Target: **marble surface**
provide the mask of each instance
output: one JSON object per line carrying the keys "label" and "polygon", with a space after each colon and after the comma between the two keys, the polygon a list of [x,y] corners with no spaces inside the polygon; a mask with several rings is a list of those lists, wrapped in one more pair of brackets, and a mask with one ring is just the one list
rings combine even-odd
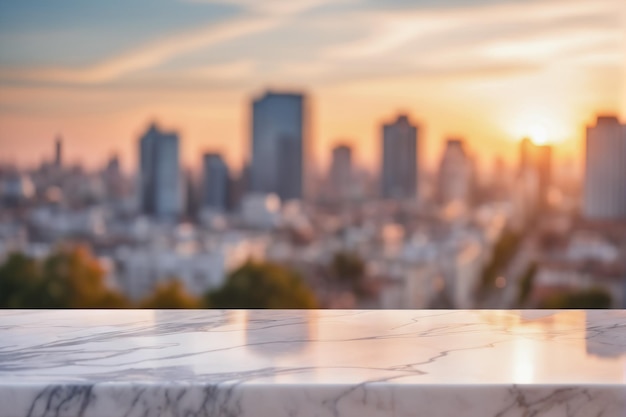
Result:
{"label": "marble surface", "polygon": [[284,311],[276,310],[226,311],[153,311],[149,310],[91,311],[12,311],[0,311],[0,417],[28,416],[37,417],[111,416],[236,417],[452,416],[483,417],[540,416],[567,417],[626,417],[626,311]]}

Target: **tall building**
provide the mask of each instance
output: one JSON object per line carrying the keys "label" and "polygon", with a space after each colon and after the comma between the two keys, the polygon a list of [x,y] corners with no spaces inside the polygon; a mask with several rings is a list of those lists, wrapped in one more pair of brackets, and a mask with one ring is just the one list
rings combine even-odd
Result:
{"label": "tall building", "polygon": [[200,207],[199,192],[196,179],[192,170],[188,168],[186,168],[183,175],[184,183],[184,206],[182,211],[187,221],[196,221],[198,218],[198,211]]}
{"label": "tall building", "polygon": [[538,182],[538,196],[539,208],[542,209],[548,208],[549,202],[550,189],[552,184],[552,147],[548,145],[537,146],[536,153],[536,162]]}
{"label": "tall building", "polygon": [[438,200],[444,205],[454,202],[469,203],[472,185],[472,168],[470,159],[466,153],[463,141],[459,139],[449,139],[441,159],[439,170],[438,187]]}
{"label": "tall building", "polygon": [[201,191],[202,209],[209,209],[216,212],[226,212],[229,206],[229,172],[228,167],[220,154],[212,153],[206,153],[203,157],[202,192]]}
{"label": "tall building", "polygon": [[249,163],[245,162],[238,176],[231,172],[228,190],[228,210],[236,210],[240,209],[243,198],[249,190],[250,176],[250,167]]}
{"label": "tall building", "polygon": [[399,115],[396,121],[383,126],[381,196],[387,199],[409,199],[417,196],[417,178],[418,174],[417,153],[418,127],[411,124],[406,115]]}
{"label": "tall building", "polygon": [[177,133],[161,131],[156,124],[152,123],[144,135],[140,139],[139,160],[140,174],[140,205],[142,213],[165,219],[175,219],[181,214],[182,204],[182,193],[181,175],[179,163],[179,138]]}
{"label": "tall building", "polygon": [[536,194],[533,198],[536,202],[536,209],[543,210],[547,208],[549,204],[549,193],[552,182],[552,147],[548,145],[536,145],[528,138],[524,138],[520,144],[519,178],[526,177],[535,176],[537,181]]}
{"label": "tall building", "polygon": [[340,199],[344,199],[349,196],[351,187],[353,182],[352,155],[352,148],[346,145],[338,145],[332,149],[332,157],[329,176],[331,190],[333,197]]}
{"label": "tall building", "polygon": [[58,136],[55,142],[55,154],[54,165],[59,169],[62,165],[62,137]]}
{"label": "tall building", "polygon": [[530,138],[523,138],[520,143],[519,152],[519,172],[521,173],[528,170],[534,169],[534,157],[536,145],[532,142]]}
{"label": "tall building", "polygon": [[121,170],[120,161],[118,155],[114,154],[109,159],[102,173],[104,183],[106,190],[107,197],[111,199],[117,199],[123,196],[127,192],[128,188]]}
{"label": "tall building", "polygon": [[588,127],[586,133],[585,173],[583,211],[585,217],[594,220],[610,220],[626,218],[626,125],[620,123],[616,117],[603,116],[597,118],[596,125]]}
{"label": "tall building", "polygon": [[251,170],[251,191],[266,193],[276,193],[282,200],[301,199],[303,195],[305,164],[305,155],[307,151],[307,117],[306,98],[303,94],[266,92],[263,96],[253,101],[252,108],[252,147]]}
{"label": "tall building", "polygon": [[113,175],[119,175],[121,171],[120,164],[119,156],[116,154],[112,154],[114,155],[111,155],[107,162],[105,169],[106,173],[110,173]]}

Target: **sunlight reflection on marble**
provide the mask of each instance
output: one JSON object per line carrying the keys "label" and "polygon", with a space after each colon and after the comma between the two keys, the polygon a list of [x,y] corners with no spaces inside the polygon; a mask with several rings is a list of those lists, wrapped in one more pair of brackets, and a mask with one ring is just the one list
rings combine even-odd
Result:
{"label": "sunlight reflection on marble", "polygon": [[[455,409],[469,416],[523,416],[536,411],[548,416],[570,416],[568,409],[582,410],[580,415],[624,416],[626,408],[626,311],[347,311],[343,310],[291,311],[279,310],[221,311],[0,311],[0,417],[49,415],[76,416],[83,406],[84,416],[107,416],[111,407],[122,410],[120,415],[170,415],[253,416],[378,416],[389,415],[391,409],[399,416],[415,415],[409,405],[426,395],[430,415],[448,416]],[[257,401],[268,396],[274,400],[261,408]]]}

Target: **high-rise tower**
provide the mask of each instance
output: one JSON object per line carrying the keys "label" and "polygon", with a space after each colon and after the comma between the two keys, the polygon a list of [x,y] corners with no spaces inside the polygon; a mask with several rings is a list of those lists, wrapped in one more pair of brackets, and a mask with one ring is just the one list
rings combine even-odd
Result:
{"label": "high-rise tower", "polygon": [[153,123],[139,141],[140,147],[139,151],[140,159],[139,163],[140,173],[140,206],[143,213],[161,218],[175,219],[181,214],[182,202],[182,185],[179,161],[179,138],[176,132],[163,132],[157,125]]}
{"label": "high-rise tower", "polygon": [[392,199],[407,199],[414,198],[418,195],[417,190],[418,162],[417,156],[418,148],[418,127],[410,123],[407,115],[399,115],[396,121],[383,126],[382,135],[382,160],[381,193],[383,198]]}
{"label": "high-rise tower", "polygon": [[254,100],[252,104],[252,147],[251,170],[251,190],[264,193],[276,193],[282,200],[299,199],[303,197],[305,162],[307,145],[307,117],[306,98],[303,94],[295,93],[281,93],[267,92],[262,96]]}

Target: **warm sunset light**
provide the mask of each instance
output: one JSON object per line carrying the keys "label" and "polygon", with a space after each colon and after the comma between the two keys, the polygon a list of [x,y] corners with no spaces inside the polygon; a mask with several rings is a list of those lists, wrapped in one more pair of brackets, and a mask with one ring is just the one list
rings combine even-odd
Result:
{"label": "warm sunset light", "polygon": [[626,30],[626,0],[106,0],[0,1],[0,416],[182,416],[245,417],[342,416],[585,416],[626,417],[626,309],[626,278]]}
{"label": "warm sunset light", "polygon": [[[51,1],[0,1],[0,308],[325,308],[438,309],[605,308],[626,305],[626,115],[626,26],[624,0],[114,0],[102,1],[59,0]],[[532,383],[538,374],[525,368],[537,358],[527,343],[521,343],[515,381]]]}
{"label": "warm sunset light", "polygon": [[548,137],[546,129],[543,125],[535,125],[529,127],[528,135],[534,143],[539,145],[543,145],[548,143]]}
{"label": "warm sunset light", "polygon": [[338,138],[345,138],[358,148],[357,161],[371,168],[378,165],[379,123],[397,109],[408,111],[425,126],[424,150],[427,164],[435,164],[447,134],[460,133],[487,159],[498,154],[512,159],[517,138],[529,135],[537,142],[559,143],[557,154],[580,156],[579,143],[584,122],[600,111],[618,112],[621,102],[618,86],[624,72],[624,32],[620,16],[623,0],[466,1],[449,4],[426,0],[378,2],[366,0],[312,1],[184,0],[133,1],[129,4],[100,2],[85,8],[64,0],[42,7],[30,2],[3,2],[0,6],[0,159],[36,165],[45,156],[54,134],[61,130],[67,143],[67,159],[98,167],[111,152],[119,152],[125,167],[133,170],[137,161],[133,142],[147,123],[154,118],[183,132],[181,155],[186,164],[198,168],[198,152],[209,149],[223,152],[228,162],[239,168],[246,156],[250,120],[244,103],[267,86],[303,89],[311,93],[314,116],[314,160],[326,167],[329,149]]}

